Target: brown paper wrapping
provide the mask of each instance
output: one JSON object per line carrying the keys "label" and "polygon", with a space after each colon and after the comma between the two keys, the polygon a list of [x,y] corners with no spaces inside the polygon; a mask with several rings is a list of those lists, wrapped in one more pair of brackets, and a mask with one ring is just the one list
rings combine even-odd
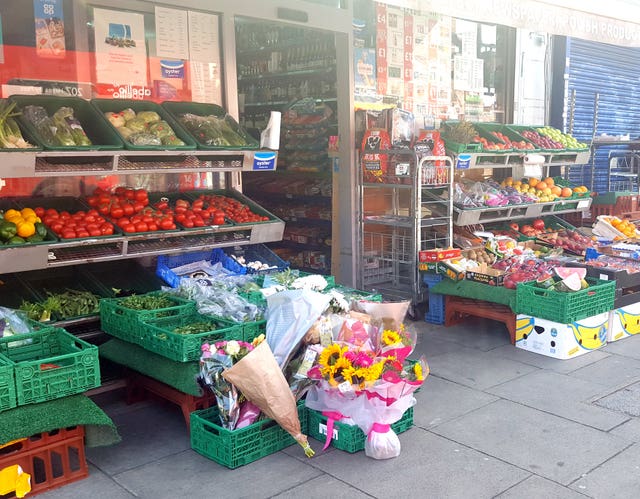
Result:
{"label": "brown paper wrapping", "polygon": [[306,436],[302,433],[295,398],[267,342],[263,341],[252,351],[230,368],[223,372],[223,377],[229,382],[236,386],[246,398],[257,406],[269,417],[274,420],[286,431],[293,436],[302,447],[309,458],[313,455],[313,451],[310,447]]}

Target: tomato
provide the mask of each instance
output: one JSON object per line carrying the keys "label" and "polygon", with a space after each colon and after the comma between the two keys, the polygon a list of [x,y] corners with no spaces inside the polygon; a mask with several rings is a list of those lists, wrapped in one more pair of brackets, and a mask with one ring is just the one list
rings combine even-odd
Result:
{"label": "tomato", "polygon": [[148,230],[151,231],[156,231],[158,230],[158,226],[156,222],[154,221],[147,223],[148,226]]}
{"label": "tomato", "polygon": [[135,224],[135,231],[138,232],[145,232],[149,231],[148,224],[142,221]]}
{"label": "tomato", "polygon": [[193,221],[189,219],[186,219],[180,223],[187,228],[192,228],[194,227],[194,223]]}
{"label": "tomato", "polygon": [[121,206],[124,214],[126,216],[130,216],[134,214],[135,212],[134,206],[131,204],[127,203],[123,203]]}
{"label": "tomato", "polygon": [[134,193],[134,199],[139,201],[143,201],[148,198],[148,194],[146,190],[144,189],[136,189]]}
{"label": "tomato", "polygon": [[168,208],[169,206],[168,202],[166,201],[159,201],[153,205],[156,209],[160,210],[164,210]]}
{"label": "tomato", "polygon": [[130,188],[126,188],[124,192],[124,198],[130,200],[134,200],[135,198],[135,190]]}
{"label": "tomato", "polygon": [[223,225],[225,224],[225,220],[224,216],[220,216],[216,215],[213,218],[213,225]]}
{"label": "tomato", "polygon": [[45,210],[43,207],[39,206],[33,209],[36,215],[37,216],[41,218],[45,215]]}
{"label": "tomato", "polygon": [[110,210],[110,214],[111,218],[115,218],[116,219],[120,218],[124,216],[124,212],[122,207],[115,205],[113,206],[112,206]]}
{"label": "tomato", "polygon": [[154,217],[149,214],[146,214],[142,216],[142,222],[149,223],[154,221]]}
{"label": "tomato", "polygon": [[114,193],[117,196],[124,196],[125,193],[127,189],[123,186],[119,186],[115,188]]}
{"label": "tomato", "polygon": [[201,227],[205,226],[205,225],[204,221],[200,218],[197,218],[193,220],[194,227]]}
{"label": "tomato", "polygon": [[64,226],[64,224],[56,221],[50,225],[48,224],[45,225],[49,225],[50,228],[57,234],[61,232]]}
{"label": "tomato", "polygon": [[121,227],[124,232],[132,233],[136,232],[136,228],[134,224],[130,223],[127,224]]}
{"label": "tomato", "polygon": [[62,231],[61,237],[64,239],[70,239],[78,237],[76,235],[76,234],[75,230],[71,229],[66,229]]}
{"label": "tomato", "polygon": [[111,235],[114,233],[114,229],[112,225],[107,223],[100,225],[100,229],[101,235]]}
{"label": "tomato", "polygon": [[166,217],[163,218],[159,220],[159,227],[164,230],[170,230],[172,225],[173,225],[175,229],[175,226],[171,220]]}
{"label": "tomato", "polygon": [[116,223],[119,227],[123,228],[125,226],[130,224],[131,222],[129,218],[125,217],[118,219]]}

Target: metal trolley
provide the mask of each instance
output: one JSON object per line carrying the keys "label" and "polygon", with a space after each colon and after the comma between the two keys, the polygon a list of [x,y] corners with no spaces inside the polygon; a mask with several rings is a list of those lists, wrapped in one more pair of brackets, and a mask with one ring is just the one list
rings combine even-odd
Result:
{"label": "metal trolley", "polygon": [[360,289],[380,292],[386,300],[411,300],[409,313],[412,318],[417,318],[417,307],[426,301],[426,292],[422,284],[418,267],[420,250],[450,247],[453,239],[452,215],[453,211],[453,160],[446,156],[423,156],[408,148],[377,151],[386,166],[374,176],[365,173],[365,168],[359,168],[360,207],[358,217],[358,258],[357,281]]}

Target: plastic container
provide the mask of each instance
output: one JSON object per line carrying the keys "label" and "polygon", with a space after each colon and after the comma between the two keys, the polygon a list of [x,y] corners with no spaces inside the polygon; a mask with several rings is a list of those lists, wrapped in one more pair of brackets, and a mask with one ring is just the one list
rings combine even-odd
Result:
{"label": "plastic container", "polygon": [[[212,251],[211,258],[212,263],[220,262],[227,269],[239,275],[252,274],[260,274],[284,271],[289,267],[289,263],[284,261],[264,244],[258,244],[247,246],[239,246],[231,248],[215,249]],[[256,269],[245,264],[258,261],[268,265],[268,269]],[[234,257],[243,257],[246,263],[242,264]]]}
{"label": "plastic container", "polygon": [[512,142],[521,142],[523,141],[534,146],[530,149],[524,148],[514,148],[513,151],[524,152],[528,153],[540,151],[540,148],[511,128],[503,124],[495,123],[474,123],[475,128],[489,135],[485,137],[493,137],[497,139],[492,132],[498,132],[504,135]]}
{"label": "plastic container", "polygon": [[42,106],[47,112],[50,117],[61,107],[73,107],[75,117],[81,124],[87,136],[92,142],[92,146],[58,146],[45,143],[34,125],[22,115],[17,117],[20,126],[27,130],[30,135],[36,139],[39,145],[48,150],[69,151],[112,150],[122,149],[124,144],[120,136],[110,125],[103,115],[97,112],[88,101],[81,98],[43,95],[13,95],[8,98],[17,104],[21,112],[25,106],[31,105]]}
{"label": "plastic container", "polygon": [[247,206],[255,214],[269,218],[266,221],[240,222],[231,219],[233,225],[240,226],[254,225],[264,223],[271,223],[275,221],[280,221],[280,219],[234,189],[228,189],[224,190],[197,190],[186,193],[188,197],[194,200],[199,199],[202,195],[205,200],[205,207],[209,207],[212,203],[215,207],[215,196],[224,196],[235,200]]}
{"label": "plastic container", "polygon": [[100,371],[98,355],[98,348],[70,334],[61,328],[45,328],[41,330],[0,339],[0,356],[12,362],[15,374],[17,401],[18,405],[42,402],[83,392],[100,386]]}
{"label": "plastic container", "polygon": [[17,403],[15,382],[14,377],[14,371],[13,366],[9,360],[7,359],[0,358],[0,412],[16,407]]}
{"label": "plastic container", "polygon": [[608,281],[587,277],[586,279],[589,284],[587,289],[574,292],[559,292],[554,290],[537,287],[535,282],[518,283],[516,291],[516,313],[528,315],[564,324],[568,324],[589,317],[612,310],[614,308],[615,290],[616,286],[615,281]]}
{"label": "plastic container", "polygon": [[[177,296],[170,295],[169,298],[174,304],[173,306],[152,310],[136,310],[120,305],[125,298],[107,298],[100,300],[100,317],[102,330],[113,336],[133,343],[140,344],[142,333],[142,321],[164,317],[193,314],[196,310],[196,302],[184,299]],[[142,296],[153,294],[165,294],[161,292],[152,292]]]}
{"label": "plastic container", "polygon": [[[209,150],[257,150],[260,146],[258,142],[251,136],[221,107],[215,104],[206,103],[166,101],[162,103],[162,107],[189,133],[193,140],[197,145],[198,149]],[[181,116],[186,113],[201,116],[215,116],[219,118],[224,118],[228,126],[236,133],[247,142],[247,146],[219,146],[209,145],[202,141],[195,132],[182,123]]]}
{"label": "plastic container", "polygon": [[[331,446],[350,453],[354,453],[364,450],[366,437],[363,431],[356,425],[349,425],[335,420],[334,427],[333,436],[331,440]],[[306,408],[308,423],[308,435],[321,442],[325,442],[327,431],[327,420],[329,419],[320,412]],[[409,429],[413,426],[414,418],[414,410],[411,406],[403,415],[401,419],[390,426],[397,435]]]}
{"label": "plastic container", "polygon": [[442,325],[445,321],[445,297],[441,294],[431,292],[430,289],[445,277],[441,274],[424,273],[423,276],[423,281],[427,287],[428,295],[428,309],[425,315],[425,321],[429,323]]}
{"label": "plastic container", "polygon": [[[204,410],[192,412],[190,419],[190,432],[191,448],[200,454],[230,469],[234,469],[252,462],[281,450],[295,443],[293,437],[283,429],[272,419],[265,419],[254,423],[244,428],[232,430],[226,429],[220,425],[218,407],[212,407]],[[307,421],[305,415],[304,401],[298,403],[297,409],[303,435],[307,433]]]}
{"label": "plastic container", "polygon": [[[142,322],[141,330],[142,334],[138,344],[146,349],[177,362],[199,361],[202,353],[201,345],[206,342],[213,343],[227,340],[244,340],[242,327],[235,323],[218,318],[194,313],[195,314],[158,318]],[[175,328],[199,322],[213,322],[216,326],[215,330],[194,334],[182,334],[173,332]]]}
{"label": "plastic container", "polygon": [[[64,486],[68,484],[88,477],[89,473],[88,466],[85,455],[84,441],[85,431],[82,425],[39,433],[16,441],[10,445],[0,449],[0,470],[12,465],[19,465],[23,471],[31,476],[31,491],[26,497]],[[16,497],[12,495],[6,496],[1,497]]]}
{"label": "plastic container", "polygon": [[200,251],[177,255],[161,255],[157,257],[156,275],[171,287],[175,288],[179,286],[180,281],[183,277],[174,273],[172,269],[191,263],[202,260],[211,262],[216,249],[208,251]]}
{"label": "plastic container", "polygon": [[[40,141],[32,134],[30,130],[25,127],[18,119],[14,118],[22,135],[25,140],[33,146],[29,148],[4,148],[0,147],[0,152],[30,152],[41,151]],[[0,99],[0,103],[5,101],[8,99]]]}
{"label": "plastic container", "polygon": [[[111,130],[122,140],[125,148],[131,150],[192,150],[196,148],[196,144],[188,133],[173,118],[162,106],[151,101],[123,99],[93,99],[91,103]],[[122,139],[116,128],[108,121],[104,115],[107,112],[120,112],[129,108],[137,113],[140,111],[155,111],[160,116],[162,120],[166,121],[175,133],[176,137],[183,141],[185,145],[162,145],[156,146],[152,145],[142,146],[137,146],[126,140]]]}

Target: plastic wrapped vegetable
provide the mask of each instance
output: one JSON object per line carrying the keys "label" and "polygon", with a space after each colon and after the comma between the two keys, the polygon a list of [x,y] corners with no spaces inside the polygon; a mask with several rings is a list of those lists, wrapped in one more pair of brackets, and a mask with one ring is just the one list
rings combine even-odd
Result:
{"label": "plastic wrapped vegetable", "polygon": [[161,120],[161,118],[157,112],[153,111],[141,111],[137,113],[136,118],[141,119],[147,123],[151,123],[156,122]]}
{"label": "plastic wrapped vegetable", "polygon": [[180,146],[185,145],[185,144],[182,140],[178,138],[173,134],[166,136],[161,139],[163,145]]}
{"label": "plastic wrapped vegetable", "polygon": [[103,113],[108,120],[114,127],[119,128],[125,126],[126,122],[126,120],[123,114],[124,113],[108,112]]}
{"label": "plastic wrapped vegetable", "polygon": [[120,112],[121,113],[126,122],[136,118],[136,113],[131,108],[127,108]]}
{"label": "plastic wrapped vegetable", "polygon": [[147,130],[147,122],[140,118],[136,118],[126,121],[126,127],[133,131],[134,132],[143,132]]}
{"label": "plastic wrapped vegetable", "polygon": [[27,119],[34,125],[43,142],[48,145],[52,145],[56,144],[55,134],[55,126],[43,106],[28,105],[23,110],[23,116]]}
{"label": "plastic wrapped vegetable", "polygon": [[161,139],[151,133],[145,132],[140,132],[132,134],[128,137],[128,141],[135,145],[140,146],[157,146],[162,145]]}
{"label": "plastic wrapped vegetable", "polygon": [[117,130],[120,134],[125,140],[128,140],[131,135],[138,132],[135,132],[130,128],[126,126],[122,126],[117,128]]}
{"label": "plastic wrapped vegetable", "polygon": [[158,121],[149,124],[148,131],[161,139],[173,135],[175,135],[174,132],[167,122],[163,120]]}
{"label": "plastic wrapped vegetable", "polygon": [[87,136],[79,120],[75,117],[73,108],[67,107],[62,107],[53,115],[54,122],[58,123],[58,121],[65,124],[70,131],[73,140],[76,146],[89,146],[93,144]]}

